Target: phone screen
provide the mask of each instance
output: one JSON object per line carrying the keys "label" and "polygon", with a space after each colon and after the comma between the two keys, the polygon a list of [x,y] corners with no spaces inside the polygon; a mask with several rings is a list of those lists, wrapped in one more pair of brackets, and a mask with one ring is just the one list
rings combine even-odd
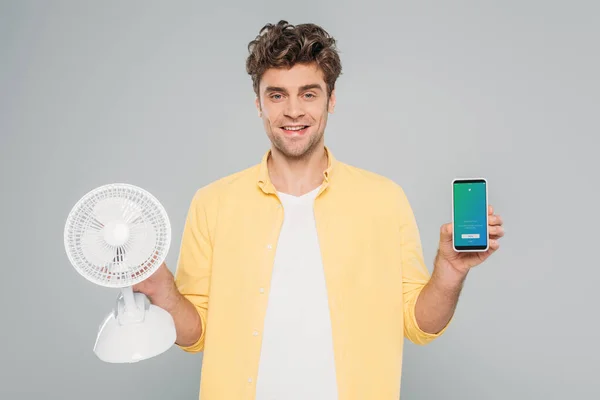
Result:
{"label": "phone screen", "polygon": [[455,180],[453,184],[453,233],[454,247],[458,250],[484,250],[488,248],[487,193],[486,181],[483,179],[473,179],[471,180]]}

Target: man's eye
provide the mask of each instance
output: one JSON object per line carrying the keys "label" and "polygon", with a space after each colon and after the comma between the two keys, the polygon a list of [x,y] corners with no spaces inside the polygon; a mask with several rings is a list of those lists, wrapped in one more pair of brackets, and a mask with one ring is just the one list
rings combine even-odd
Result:
{"label": "man's eye", "polygon": [[279,94],[275,94],[271,96],[272,99],[279,100],[281,97],[281,95]]}
{"label": "man's eye", "polygon": [[304,95],[307,96],[309,98],[313,98],[316,96],[312,95],[314,94],[308,93]]}

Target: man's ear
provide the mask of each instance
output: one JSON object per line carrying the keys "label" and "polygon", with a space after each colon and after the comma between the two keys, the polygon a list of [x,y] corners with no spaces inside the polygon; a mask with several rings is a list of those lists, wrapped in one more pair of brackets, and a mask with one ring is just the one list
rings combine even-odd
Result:
{"label": "man's ear", "polygon": [[255,105],[257,109],[258,113],[259,118],[260,117],[262,116],[262,112],[260,102],[260,100],[258,96],[255,99]]}
{"label": "man's ear", "polygon": [[331,93],[330,97],[328,101],[328,112],[332,114],[334,111],[336,100],[335,93],[335,89],[333,89]]}

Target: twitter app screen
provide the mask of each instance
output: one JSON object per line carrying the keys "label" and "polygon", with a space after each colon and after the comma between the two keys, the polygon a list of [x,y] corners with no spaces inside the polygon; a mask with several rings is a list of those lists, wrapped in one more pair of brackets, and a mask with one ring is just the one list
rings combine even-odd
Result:
{"label": "twitter app screen", "polygon": [[488,237],[487,232],[487,202],[486,197],[487,189],[485,180],[468,180],[454,183],[453,197],[454,215],[454,241],[456,249],[469,250],[486,249]]}

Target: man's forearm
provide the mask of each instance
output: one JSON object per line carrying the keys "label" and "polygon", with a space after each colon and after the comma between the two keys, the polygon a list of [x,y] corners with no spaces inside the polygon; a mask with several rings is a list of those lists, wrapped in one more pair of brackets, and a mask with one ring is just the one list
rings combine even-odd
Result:
{"label": "man's forearm", "polygon": [[415,315],[418,325],[423,331],[434,334],[440,332],[448,323],[454,314],[466,275],[457,274],[448,267],[436,259],[436,261],[430,281],[424,286],[417,300],[415,311]]}
{"label": "man's forearm", "polygon": [[189,346],[195,343],[200,337],[202,333],[202,327],[200,317],[195,306],[175,289],[162,302],[164,304],[155,304],[163,308],[170,313],[174,320],[177,334],[176,343],[182,346]]}

